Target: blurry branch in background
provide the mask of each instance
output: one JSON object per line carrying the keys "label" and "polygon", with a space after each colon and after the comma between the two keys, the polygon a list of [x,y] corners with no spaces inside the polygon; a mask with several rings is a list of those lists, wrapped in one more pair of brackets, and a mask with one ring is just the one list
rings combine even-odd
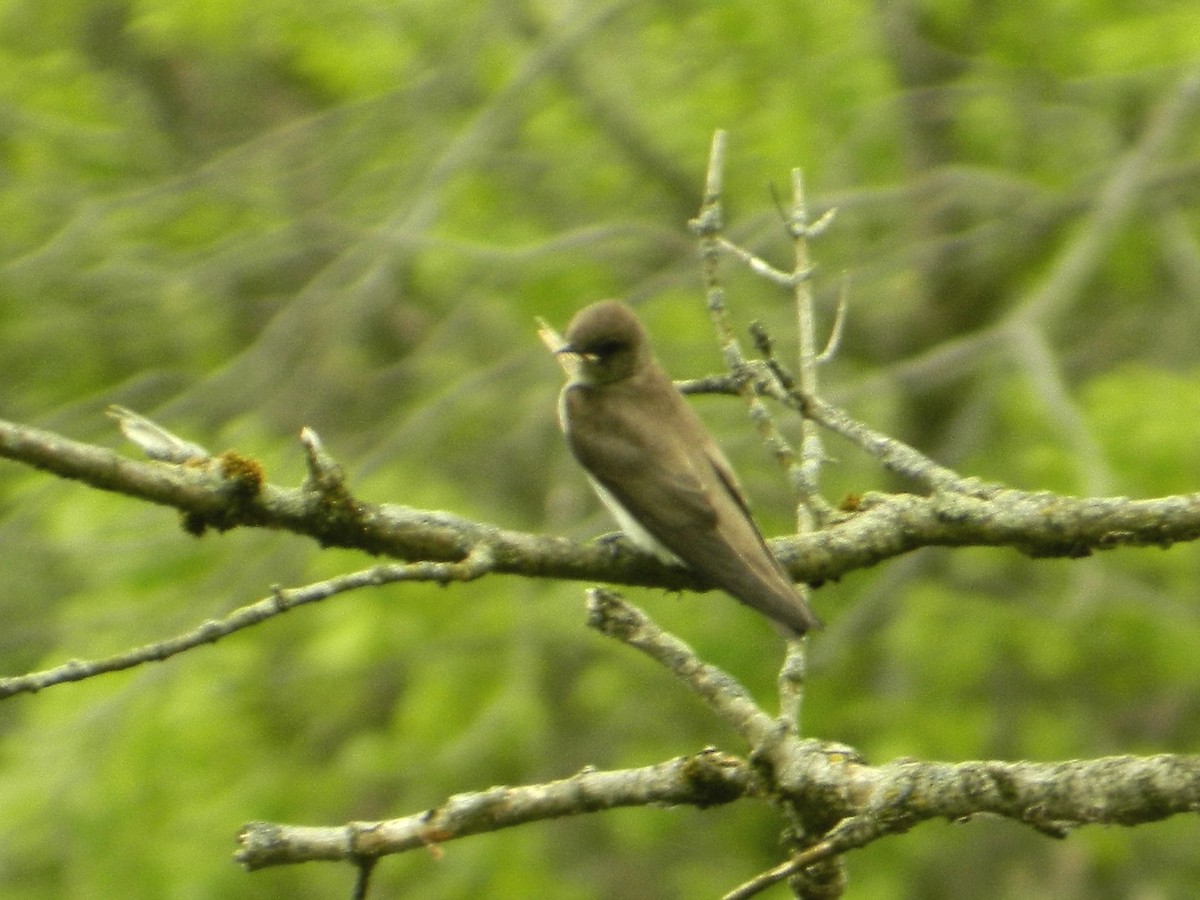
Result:
{"label": "blurry branch in background", "polygon": [[[728,897],[749,897],[784,879],[800,897],[841,893],[843,853],[931,818],[962,820],[984,812],[1006,816],[1057,838],[1083,823],[1136,824],[1200,809],[1200,756],[1125,757],[1057,763],[900,761],[872,768],[850,746],[801,738],[797,720],[804,674],[803,642],[792,642],[779,680],[780,716],[768,714],[741,684],[609,590],[589,590],[588,625],[650,657],[690,689],[748,745],[744,758],[713,749],[640,769],[600,772],[588,769],[560,781],[456,795],[434,809],[393,820],[317,829],[256,822],[243,828],[237,859],[250,869],[311,860],[344,860],[359,866],[362,895],[374,861],[386,855],[534,821],[631,805],[688,804],[702,808],[744,798],[770,801],[782,814],[787,861],[736,888]],[[901,442],[872,429],[818,397],[817,365],[833,353],[846,311],[843,298],[825,350],[817,352],[808,242],[830,219],[809,223],[799,171],[792,173],[793,198],[783,223],[796,246],[792,272],[785,272],[729,241],[722,232],[721,185],[726,136],[714,138],[701,211],[690,225],[699,240],[707,301],[729,372],[681,385],[685,390],[739,394],[774,456],[784,466],[797,498],[797,535],[771,542],[773,551],[805,589],[919,548],[931,546],[1006,546],[1032,556],[1078,557],[1120,546],[1163,546],[1200,538],[1200,493],[1147,500],[1084,498],[1020,491],[960,475]],[[0,456],[97,488],[179,510],[182,529],[195,537],[240,527],[271,528],[397,560],[298,588],[271,587],[267,596],[182,634],[103,659],[69,662],[46,671],[0,679],[0,698],[165,659],[256,625],[288,610],[362,588],[403,581],[446,583],[500,574],[694,590],[708,588],[693,573],[630,547],[516,532],[443,512],[368,502],[354,496],[337,461],[310,427],[299,434],[309,474],[297,488],[272,485],[257,461],[233,450],[215,454],[133,411],[112,406],[108,413],[151,461],[138,461],[29,426],[0,421]],[[761,359],[746,360],[729,319],[717,261],[726,253],[792,294],[800,333],[797,375],[775,355],[772,338],[760,326],[750,331]],[[825,457],[818,429],[840,436],[888,470],[908,479],[925,494],[868,492],[831,506],[819,493],[818,476]],[[765,400],[804,417],[799,454],[778,433]],[[543,321],[541,339],[554,352],[563,340]],[[1176,105],[1195,99],[1197,86],[1187,81]]]}
{"label": "blurry branch in background", "polygon": [[1145,201],[1145,191],[1159,179],[1171,185],[1177,175],[1184,181],[1194,183],[1198,174],[1191,165],[1164,167],[1167,150],[1200,106],[1200,67],[1185,72],[1151,111],[1142,130],[1126,152],[1115,161],[1103,183],[1085,202],[1078,200],[1081,221],[1063,250],[1059,252],[1044,278],[1037,280],[1004,317],[978,330],[939,342],[928,350],[889,368],[886,375],[867,375],[854,386],[854,394],[868,397],[873,391],[934,383],[994,360],[993,350],[1007,350],[1023,364],[1021,347],[1032,335],[1060,325],[1066,313],[1083,300],[1089,281],[1123,227]]}

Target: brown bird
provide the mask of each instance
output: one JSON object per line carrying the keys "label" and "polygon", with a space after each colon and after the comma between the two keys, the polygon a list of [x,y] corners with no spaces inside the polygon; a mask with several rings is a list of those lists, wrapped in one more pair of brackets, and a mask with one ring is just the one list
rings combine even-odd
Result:
{"label": "brown bird", "polygon": [[558,416],[569,446],[598,494],[626,534],[638,546],[668,560],[681,561],[717,587],[776,622],[791,637],[822,626],[766,544],[753,519],[730,463],[653,355],[648,336],[633,310],[619,301],[607,300],[586,307],[571,320],[561,352],[574,354],[579,361],[577,373],[561,391]]}

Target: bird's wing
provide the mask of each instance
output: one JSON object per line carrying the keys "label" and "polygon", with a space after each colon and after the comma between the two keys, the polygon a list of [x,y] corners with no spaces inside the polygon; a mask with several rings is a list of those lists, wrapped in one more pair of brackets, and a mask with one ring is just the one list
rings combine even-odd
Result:
{"label": "bird's wing", "polygon": [[[603,416],[604,427],[588,429],[586,441],[569,434],[569,444],[581,464],[652,536],[687,563],[706,575],[719,570],[737,552],[727,544],[725,536],[730,528],[743,537],[744,562],[761,573],[783,578],[782,571],[762,540],[729,463],[685,402],[678,398],[683,410],[672,410],[674,422],[686,416],[695,426],[677,431],[664,430],[653,417],[631,417],[593,405],[591,414]],[[588,402],[570,390],[564,399],[571,414],[570,404]]]}
{"label": "bird's wing", "polygon": [[[580,440],[573,430],[568,433],[568,443],[579,462],[602,485],[652,534],[661,540],[663,534],[699,524],[711,527],[717,522],[717,511],[702,472],[689,462],[687,454],[663,434],[649,434],[640,427],[638,422],[617,416],[607,420],[604,428],[590,430],[586,440]],[[568,407],[576,398],[569,391],[564,399]]]}
{"label": "bird's wing", "polygon": [[[800,633],[819,624],[797,595],[790,579],[765,543],[749,512],[747,502],[726,458],[702,426],[684,433],[665,434],[652,419],[614,414],[604,418],[605,427],[589,429],[586,441],[567,435],[575,457],[647,532],[692,568],[722,590]],[[568,389],[563,399],[569,416],[571,404],[587,402]]]}

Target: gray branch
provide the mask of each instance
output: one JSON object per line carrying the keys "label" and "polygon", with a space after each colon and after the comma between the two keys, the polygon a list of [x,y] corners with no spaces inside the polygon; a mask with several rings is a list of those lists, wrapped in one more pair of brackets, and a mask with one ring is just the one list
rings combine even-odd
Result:
{"label": "gray branch", "polygon": [[[76,442],[54,433],[0,420],[0,455],[105,490],[174,508],[183,514],[183,527],[192,534],[243,527],[272,528],[310,537],[322,545],[350,548],[403,561],[460,562],[483,546],[490,552],[486,573],[703,591],[707,585],[685,569],[664,563],[623,543],[583,542],[510,530],[439,511],[369,502],[353,497],[344,485],[287,488],[270,484],[256,461],[231,450],[193,465],[131,460],[107,448]],[[1035,557],[1079,557],[1122,546],[1167,546],[1200,538],[1200,493],[1149,499],[1069,497],[1048,492],[1026,492],[989,485],[974,492],[943,491],[929,495],[867,493],[857,498],[842,520],[817,532],[771,540],[772,548],[796,580],[815,585],[927,546],[1005,546]]]}
{"label": "gray branch", "polygon": [[889,835],[903,833],[923,821],[939,818],[959,822],[987,813],[1012,819],[1054,837],[1065,837],[1074,828],[1089,824],[1134,825],[1200,811],[1200,756],[1117,757],[1049,763],[978,761],[953,763],[900,760],[871,767],[852,747],[799,737],[787,721],[770,718],[732,675],[698,658],[688,646],[660,629],[645,613],[608,591],[591,591],[589,625],[647,655],[689,686],[717,716],[732,725],[752,748],[748,759],[709,748],[696,754],[637,769],[597,771],[589,767],[571,777],[543,784],[499,787],[450,797],[434,809],[391,820],[313,828],[255,821],[242,827],[236,859],[249,869],[319,860],[360,862],[528,823],[628,806],[687,805],[705,808],[747,798],[783,800],[808,813],[816,838],[784,864],[754,879],[727,896],[745,898],[780,880]]}
{"label": "gray branch", "polygon": [[[839,746],[796,740],[786,747],[787,775],[779,788],[798,804],[820,803],[836,823],[825,837],[773,873],[772,881],[935,818],[960,823],[981,815],[1001,815],[1059,839],[1081,825],[1134,825],[1163,820],[1177,814],[1200,812],[1200,756],[1111,757],[1046,763],[979,761],[957,763],[897,761],[873,768]],[[251,870],[310,861],[354,861],[427,848],[469,836],[557,818],[628,806],[683,805],[705,808],[763,795],[763,782],[754,765],[744,759],[709,748],[697,754],[638,769],[599,771],[586,769],[568,778],[544,784],[496,787],[450,797],[434,808],[397,819],[323,827],[305,827],[263,822],[247,823],[240,833],[236,860]]]}

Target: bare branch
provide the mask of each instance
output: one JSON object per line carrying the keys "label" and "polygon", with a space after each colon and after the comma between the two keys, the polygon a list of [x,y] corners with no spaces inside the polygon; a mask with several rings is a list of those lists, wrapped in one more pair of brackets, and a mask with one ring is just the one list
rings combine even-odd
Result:
{"label": "bare branch", "polygon": [[735,389],[747,405],[751,419],[764,442],[788,474],[793,488],[805,506],[819,507],[823,511],[828,508],[808,487],[803,466],[796,463],[797,454],[779,432],[749,377],[752,367],[747,363],[729,321],[724,300],[724,290],[719,277],[720,253],[724,246],[721,186],[727,141],[725,132],[719,130],[714,134],[706,179],[705,195],[699,215],[689,223],[699,240],[702,274],[705,286],[707,303],[726,365],[732,376]]}
{"label": "bare branch", "polygon": [[728,240],[723,235],[717,239],[719,247],[729,253],[742,262],[754,273],[772,282],[781,287],[790,288],[794,283],[794,276],[775,267],[761,258]]}
{"label": "bare branch", "polygon": [[[198,467],[129,460],[106,448],[74,442],[53,433],[0,421],[0,455],[100,488],[179,509],[193,534],[209,525],[223,530],[241,526],[274,528],[312,537],[325,546],[347,547],[409,561],[462,562],[481,544],[489,548],[491,573],[692,590],[709,588],[695,574],[631,547],[512,531],[438,511],[367,502],[348,495],[332,507],[324,496],[311,490],[282,488],[266,482],[254,461],[228,451]],[[1076,498],[1044,492],[1022,492],[963,477],[926,459],[913,449],[867,428],[824,402],[809,398],[792,398],[808,416],[877,455],[885,466],[936,487],[934,497],[865,493],[837,521],[816,532],[768,541],[794,579],[815,585],[925,546],[1008,546],[1034,556],[1079,557],[1120,546],[1167,546],[1200,538],[1200,493],[1152,499]]]}
{"label": "bare branch", "polygon": [[[747,368],[753,373],[749,379],[754,389],[764,395],[770,396],[828,430],[841,436],[877,460],[885,469],[910,479],[929,491],[953,491],[986,498],[1006,488],[1001,484],[985,482],[979,478],[963,476],[937,463],[910,445],[875,430],[855,419],[843,410],[817,397],[805,395],[795,388],[795,378],[771,356],[757,365],[748,363]],[[740,384],[726,375],[679,381],[678,386],[683,393],[738,393]],[[763,336],[759,342],[761,346],[769,349],[771,343]]]}
{"label": "bare branch", "polygon": [[849,290],[847,281],[844,277],[839,292],[834,321],[827,339],[825,347],[817,357],[817,363],[822,364],[830,361],[835,357],[840,345],[848,309],[848,300]]}
{"label": "bare branch", "polygon": [[[800,391],[807,396],[819,396],[818,368],[819,362],[816,346],[816,318],[814,296],[810,279],[812,264],[808,244],[809,236],[818,233],[810,226],[802,171],[797,167],[791,172],[792,198],[788,219],[789,231],[794,239],[793,294],[797,327],[798,382]],[[810,420],[804,419],[801,424],[801,451],[799,463],[792,474],[792,483],[798,489],[797,532],[811,531],[830,518],[831,508],[819,492],[820,469],[827,459],[819,433]],[[833,219],[828,213],[824,224]]]}
{"label": "bare branch", "polygon": [[779,392],[771,390],[768,384],[768,390],[784,403],[800,411],[806,418],[843,437],[877,460],[886,469],[910,479],[930,491],[953,491],[985,497],[1003,486],[988,484],[977,478],[965,477],[952,470],[937,463],[914,448],[897,439],[876,431],[815,396],[802,394],[796,391]]}
{"label": "bare branch", "polygon": [[99,675],[129,669],[145,663],[161,661],[203,645],[215,643],[223,638],[295,608],[353,590],[404,581],[432,581],[440,584],[477,579],[489,570],[493,560],[485,544],[481,545],[460,563],[425,562],[377,566],[294,589],[274,588],[269,597],[242,607],[219,619],[206,621],[191,631],[105,658],[84,661],[74,660],[53,668],[20,676],[0,678],[0,700],[21,693],[33,693],[54,685],[79,681]]}
{"label": "bare branch", "polygon": [[[773,759],[776,787],[800,802],[821,803],[835,825],[814,844],[726,896],[744,898],[795,873],[933,819],[961,822],[981,814],[1001,815],[1058,838],[1086,824],[1135,825],[1200,810],[1200,756],[1109,757],[1094,760],[1041,763],[978,761],[956,763],[897,761],[877,767],[866,765],[851,747],[791,739],[779,745]],[[312,861],[354,861],[425,848],[472,835],[560,817],[631,806],[688,804],[704,808],[769,791],[755,767],[741,758],[712,749],[644,768],[599,772],[589,768],[560,781],[516,787],[502,786],[451,797],[436,808],[394,820],[352,823],[339,827],[305,827],[259,822],[246,824],[240,833],[236,859],[249,869]]]}
{"label": "bare branch", "polygon": [[588,591],[589,625],[594,628],[639,650],[662,665],[704,699],[716,714],[740,733],[751,746],[756,746],[777,728],[777,723],[757,706],[750,694],[735,678],[717,667],[701,660],[687,644],[661,629],[642,611],[613,592],[597,588]]}
{"label": "bare branch", "polygon": [[515,787],[503,786],[452,796],[437,807],[399,819],[326,828],[291,826],[260,822],[246,824],[238,836],[239,849],[234,857],[249,870],[308,861],[351,861],[422,849],[479,833],[492,832],[533,822],[621,807],[686,804],[704,808],[727,803],[757,792],[759,779],[746,761],[712,749],[647,767],[603,772],[588,768],[568,778],[544,784]]}

